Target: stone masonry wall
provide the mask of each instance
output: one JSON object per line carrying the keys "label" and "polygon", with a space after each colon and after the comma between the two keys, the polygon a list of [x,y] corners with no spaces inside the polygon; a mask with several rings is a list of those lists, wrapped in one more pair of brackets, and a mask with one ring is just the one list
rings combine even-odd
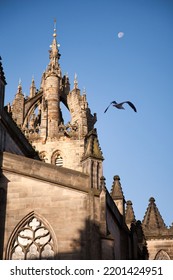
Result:
{"label": "stone masonry wall", "polygon": [[[86,258],[86,251],[81,251],[81,241],[85,244],[87,243],[87,234],[85,231],[86,221],[88,217],[88,207],[87,194],[76,191],[72,191],[64,187],[56,186],[46,183],[40,182],[36,182],[33,180],[19,177],[12,175],[14,176],[10,176],[10,180],[15,180],[18,182],[11,182],[8,184],[7,197],[6,215],[5,238],[4,244],[6,249],[9,238],[16,226],[26,215],[32,211],[35,211],[45,219],[54,231],[56,238],[57,246],[56,258],[60,259],[77,258]],[[5,257],[5,250],[4,255]]]}
{"label": "stone masonry wall", "polygon": [[63,138],[62,138],[58,141],[48,141],[44,144],[39,142],[33,142],[33,146],[35,146],[35,149],[39,151],[39,153],[44,152],[45,152],[46,156],[45,155],[46,161],[47,163],[51,163],[51,159],[53,155],[56,151],[59,151],[63,159],[63,167],[64,167],[79,171],[82,171],[81,159],[84,152],[84,141],[83,139],[79,140],[73,140],[66,137],[65,137]]}
{"label": "stone masonry wall", "polygon": [[152,239],[147,241],[147,246],[149,253],[149,259],[151,260],[155,259],[156,256],[158,252],[160,252],[162,250],[167,253],[171,260],[172,258],[173,260],[173,246],[172,239],[168,240],[164,239]]}
{"label": "stone masonry wall", "polygon": [[10,236],[15,229],[18,223],[26,216],[33,211],[37,213],[46,220],[46,222],[52,229],[56,238],[56,250],[55,254],[57,259],[88,259],[90,254],[88,245],[89,239],[89,228],[90,205],[88,180],[88,176],[84,175],[81,173],[62,168],[55,167],[48,164],[27,159],[25,163],[22,162],[22,156],[10,155],[6,153],[3,159],[3,177],[0,178],[0,185],[7,193],[5,216],[6,224],[5,222],[4,258],[6,249]]}

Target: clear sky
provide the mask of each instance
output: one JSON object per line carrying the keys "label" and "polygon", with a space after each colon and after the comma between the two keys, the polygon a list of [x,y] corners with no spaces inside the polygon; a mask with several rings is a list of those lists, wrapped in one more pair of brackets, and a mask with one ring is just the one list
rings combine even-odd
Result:
{"label": "clear sky", "polygon": [[[48,51],[53,37],[54,18],[57,22],[57,39],[60,46],[61,57],[60,62],[62,73],[68,73],[72,89],[75,72],[77,73],[80,90],[86,89],[88,103],[92,113],[96,112],[98,120],[95,126],[98,132],[100,144],[104,157],[104,173],[108,190],[111,189],[114,174],[120,176],[125,199],[132,201],[136,219],[143,219],[150,196],[154,197],[158,208],[167,226],[171,225],[173,221],[173,89],[173,0],[167,0],[60,0],[32,0],[28,1],[16,0],[0,0],[0,53],[8,85],[6,87],[6,104],[12,101],[17,90],[18,82],[21,77],[23,91],[27,96],[33,75],[38,89],[40,86],[41,76],[49,61]],[[112,100],[119,102],[129,100],[135,104],[138,112],[136,114],[127,104],[124,111],[110,107],[106,114],[102,113]],[[118,38],[118,32],[123,32],[125,36]]]}

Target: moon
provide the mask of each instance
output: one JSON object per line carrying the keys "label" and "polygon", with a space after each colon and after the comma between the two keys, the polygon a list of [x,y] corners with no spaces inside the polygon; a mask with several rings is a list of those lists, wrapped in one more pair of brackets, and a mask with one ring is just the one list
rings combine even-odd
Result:
{"label": "moon", "polygon": [[119,32],[118,35],[119,40],[120,39],[124,36],[124,32]]}

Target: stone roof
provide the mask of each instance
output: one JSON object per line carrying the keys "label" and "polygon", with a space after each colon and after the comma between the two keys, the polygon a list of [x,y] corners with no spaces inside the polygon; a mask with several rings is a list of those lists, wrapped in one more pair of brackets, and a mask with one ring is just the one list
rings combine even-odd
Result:
{"label": "stone roof", "polygon": [[162,217],[155,203],[155,200],[152,196],[149,200],[149,204],[147,209],[143,220],[142,223],[145,228],[155,229],[166,228],[166,226]]}
{"label": "stone roof", "polygon": [[122,189],[120,181],[120,177],[117,175],[113,177],[115,178],[114,179],[111,191],[110,193],[112,198],[115,199],[124,199],[124,195]]}
{"label": "stone roof", "polygon": [[142,222],[142,225],[145,236],[147,240],[152,239],[172,239],[173,237],[173,225],[168,228],[165,224],[163,219],[156,205],[155,200],[152,196],[149,200],[149,204],[146,211],[144,218]]}
{"label": "stone roof", "polygon": [[137,222],[136,221],[135,216],[132,203],[129,199],[126,203],[126,211],[125,215],[126,223],[130,228],[131,223]]}

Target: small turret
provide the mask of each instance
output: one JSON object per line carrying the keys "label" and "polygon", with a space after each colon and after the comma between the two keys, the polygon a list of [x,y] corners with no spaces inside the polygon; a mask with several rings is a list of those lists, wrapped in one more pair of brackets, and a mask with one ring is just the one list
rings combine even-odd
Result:
{"label": "small turret", "polygon": [[112,179],[114,179],[111,191],[111,196],[113,199],[120,213],[124,216],[125,216],[125,200],[122,189],[120,181],[120,177],[117,175]]}
{"label": "small turret", "polygon": [[12,116],[13,118],[16,122],[19,127],[22,127],[23,122],[24,118],[24,95],[22,91],[22,88],[21,79],[19,79],[19,83],[18,85],[17,92],[13,101],[12,106]]}
{"label": "small turret", "polygon": [[91,184],[91,188],[99,189],[100,187],[100,180],[102,176],[103,172],[103,170],[102,163],[104,159],[99,145],[97,133],[96,129],[94,129],[87,135],[86,140],[85,149],[84,154],[82,160],[83,171],[88,174],[90,175]]}
{"label": "small turret", "polygon": [[131,228],[131,224],[136,222],[135,216],[132,203],[129,199],[126,203],[126,210],[125,217],[126,223],[129,229]]}
{"label": "small turret", "polygon": [[36,88],[34,78],[32,78],[32,80],[30,88],[30,93],[29,97],[31,98],[35,96],[36,92]]}
{"label": "small turret", "polygon": [[166,227],[166,226],[162,217],[155,203],[155,200],[152,196],[149,200],[149,204],[145,214],[144,218],[142,222],[144,229],[156,230],[165,229]]}
{"label": "small turret", "polygon": [[78,123],[79,129],[79,136],[80,138],[84,138],[88,133],[94,129],[94,123],[95,125],[97,119],[96,114],[92,115],[89,106],[88,108],[88,104],[86,96],[86,92],[84,92],[81,96],[80,90],[78,87],[77,75],[75,73],[74,82],[74,87],[69,93],[67,96],[67,101],[68,107],[70,111],[71,115],[71,123]]}

